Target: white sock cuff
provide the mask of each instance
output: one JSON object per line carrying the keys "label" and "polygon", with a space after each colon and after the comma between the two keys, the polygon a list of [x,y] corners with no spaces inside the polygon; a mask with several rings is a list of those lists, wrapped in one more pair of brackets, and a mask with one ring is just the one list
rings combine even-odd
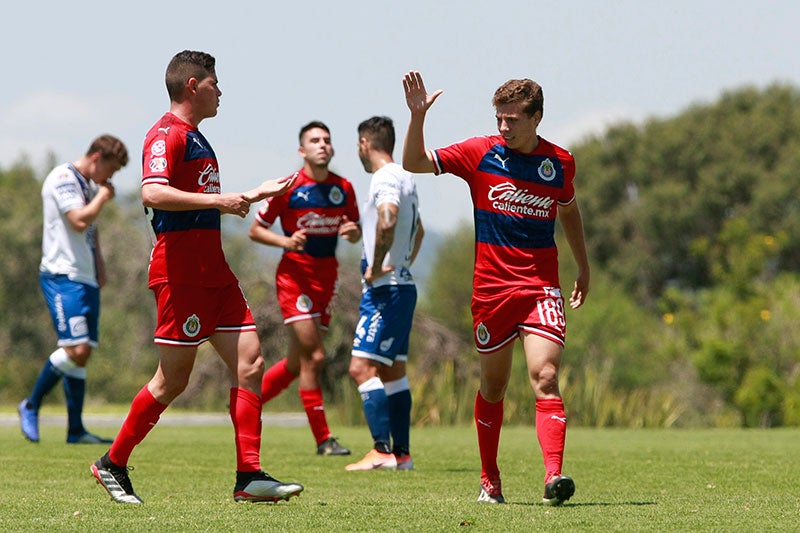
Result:
{"label": "white sock cuff", "polygon": [[384,385],[378,376],[371,378],[358,386],[358,391],[362,393],[371,391],[376,390],[383,389]]}
{"label": "white sock cuff", "polygon": [[387,396],[408,390],[410,390],[408,376],[403,376],[402,378],[389,382],[384,383],[384,386]]}
{"label": "white sock cuff", "polygon": [[59,348],[50,355],[49,359],[52,365],[63,373],[67,375],[74,369],[78,368],[77,364],[70,358],[64,348]]}
{"label": "white sock cuff", "polygon": [[72,378],[86,380],[87,371],[86,373],[86,367],[77,367],[76,367],[64,372],[64,375]]}

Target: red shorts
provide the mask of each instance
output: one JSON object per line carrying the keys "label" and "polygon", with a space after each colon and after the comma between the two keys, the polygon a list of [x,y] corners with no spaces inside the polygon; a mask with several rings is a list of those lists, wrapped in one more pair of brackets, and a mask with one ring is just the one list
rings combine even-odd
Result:
{"label": "red shorts", "polygon": [[279,304],[286,324],[301,320],[319,318],[321,327],[327,329],[331,318],[331,302],[336,292],[337,280],[337,270],[335,265],[327,264],[312,271],[299,268],[297,264],[281,260],[276,272],[276,288]]}
{"label": "red shorts", "polygon": [[563,298],[559,287],[533,287],[522,289],[517,289],[489,297],[473,295],[472,307],[474,339],[478,353],[491,353],[497,351],[515,340],[521,330],[543,337],[563,346],[565,341],[566,327]]}
{"label": "red shorts", "polygon": [[183,285],[171,285],[164,283],[151,287],[156,299],[158,316],[154,342],[160,344],[182,346],[198,346],[216,332],[255,331],[257,327],[244,295],[238,283],[233,283],[225,287],[211,288]]}

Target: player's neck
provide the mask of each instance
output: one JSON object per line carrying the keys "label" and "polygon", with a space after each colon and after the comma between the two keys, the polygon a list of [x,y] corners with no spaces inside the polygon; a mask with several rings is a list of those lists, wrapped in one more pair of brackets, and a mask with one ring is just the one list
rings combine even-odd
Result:
{"label": "player's neck", "polygon": [[329,170],[327,166],[310,165],[307,161],[304,165],[305,173],[315,181],[318,183],[321,183],[327,180],[329,174]]}
{"label": "player's neck", "polygon": [[196,116],[191,106],[183,105],[180,103],[172,102],[170,109],[171,113],[181,120],[189,124],[195,128],[197,128],[202,119],[202,118]]}
{"label": "player's neck", "polygon": [[393,163],[393,159],[390,154],[382,153],[378,153],[371,156],[370,161],[370,165],[372,174],[388,164]]}

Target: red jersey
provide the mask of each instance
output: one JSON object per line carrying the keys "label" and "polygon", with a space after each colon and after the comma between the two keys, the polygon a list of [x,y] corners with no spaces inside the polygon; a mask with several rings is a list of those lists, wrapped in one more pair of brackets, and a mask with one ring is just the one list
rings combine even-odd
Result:
{"label": "red jersey", "polygon": [[575,161],[569,152],[539,137],[538,147],[530,154],[519,153],[509,149],[501,135],[469,138],[450,146],[432,151],[437,175],[444,172],[451,173],[464,179],[469,186],[474,207],[474,220],[476,241],[473,286],[475,294],[488,294],[536,285],[558,287],[558,256],[554,235],[558,204],[567,205],[574,201]]}
{"label": "red jersey", "polygon": [[[218,209],[202,209],[182,211],[172,211],[147,208],[155,238],[149,269],[149,287],[166,282],[207,287],[221,287],[237,281],[226,261],[221,242],[220,224],[221,214]],[[164,184],[180,190],[195,193],[220,194],[219,168],[214,151],[200,131],[168,111],[146,134],[143,151],[143,169],[142,188],[152,184]]]}
{"label": "red jersey", "polygon": [[269,198],[264,202],[256,215],[256,221],[269,228],[279,217],[284,235],[289,236],[301,229],[306,229],[307,241],[303,251],[284,251],[282,262],[289,261],[315,269],[322,263],[329,263],[335,269],[337,265],[336,258],[336,248],[338,240],[338,231],[345,215],[352,222],[359,222],[359,212],[353,187],[349,181],[331,172],[323,183],[318,183],[301,169],[292,188],[283,195]]}

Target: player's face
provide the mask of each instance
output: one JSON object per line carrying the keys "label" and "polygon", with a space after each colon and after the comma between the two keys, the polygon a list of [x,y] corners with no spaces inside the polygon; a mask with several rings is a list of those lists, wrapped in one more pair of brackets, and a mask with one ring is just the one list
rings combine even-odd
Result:
{"label": "player's face", "polygon": [[219,99],[222,93],[218,87],[218,80],[215,73],[211,72],[209,76],[205,77],[202,81],[198,81],[196,85],[196,96],[195,105],[197,113],[204,118],[216,116],[219,103]]}
{"label": "player's face", "polygon": [[331,142],[330,134],[321,128],[311,128],[303,134],[300,145],[299,152],[306,162],[313,166],[323,167],[327,167],[333,156],[334,151]]}
{"label": "player's face", "polygon": [[94,159],[89,169],[89,179],[99,184],[106,183],[113,175],[117,171],[121,168],[120,163],[114,159],[103,159],[98,152],[96,159]]}
{"label": "player's face", "polygon": [[541,118],[541,113],[537,111],[532,117],[523,111],[524,104],[520,102],[514,102],[512,103],[502,104],[496,107],[496,116],[498,132],[503,136],[509,148],[524,153],[528,153],[534,150],[538,144],[537,135],[537,128]]}

